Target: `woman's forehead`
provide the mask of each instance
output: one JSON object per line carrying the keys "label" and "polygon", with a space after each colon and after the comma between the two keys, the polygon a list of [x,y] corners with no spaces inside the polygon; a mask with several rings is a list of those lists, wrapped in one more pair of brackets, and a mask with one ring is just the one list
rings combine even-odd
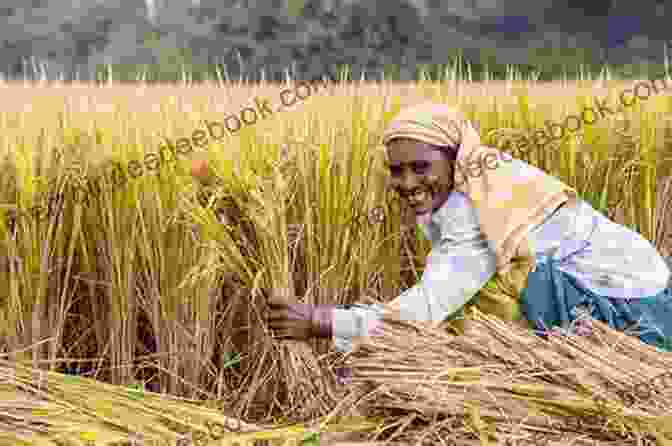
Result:
{"label": "woman's forehead", "polygon": [[440,149],[432,145],[422,142],[409,139],[400,139],[391,140],[386,151],[389,164],[404,164],[416,161],[432,161],[442,159],[443,155]]}

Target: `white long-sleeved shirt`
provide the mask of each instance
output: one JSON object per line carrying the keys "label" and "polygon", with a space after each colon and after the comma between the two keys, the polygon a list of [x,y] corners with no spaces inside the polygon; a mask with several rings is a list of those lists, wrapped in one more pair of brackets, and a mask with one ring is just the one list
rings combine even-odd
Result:
{"label": "white long-sleeved shirt", "polygon": [[[574,277],[584,286],[599,295],[630,299],[654,296],[665,289],[670,278],[670,269],[652,244],[635,231],[611,221],[584,201],[579,201],[575,204],[567,204],[554,212],[550,211],[543,222],[532,230],[528,236],[538,263],[544,263],[550,258],[562,260],[557,267]],[[496,272],[496,258],[480,229],[475,208],[464,193],[454,191],[440,209],[433,213],[429,223],[420,225],[424,234],[433,244],[420,282],[399,297],[401,319],[441,322],[461,309],[487,282]],[[350,351],[352,347],[351,338],[367,335],[370,324],[380,317],[382,307],[378,305],[357,305],[348,309],[335,309],[333,315],[333,334],[335,345],[339,350]]]}

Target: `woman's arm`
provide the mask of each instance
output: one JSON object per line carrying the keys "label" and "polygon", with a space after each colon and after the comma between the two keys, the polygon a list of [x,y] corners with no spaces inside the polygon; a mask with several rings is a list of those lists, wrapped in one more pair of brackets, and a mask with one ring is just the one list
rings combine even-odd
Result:
{"label": "woman's arm", "polygon": [[[403,293],[396,299],[385,306],[389,309],[395,311],[400,319],[433,322],[437,325],[460,310],[468,303],[496,272],[496,258],[480,229],[475,211],[466,198],[460,194],[453,194],[449,199],[449,203],[439,211],[436,219],[440,221],[439,237],[427,259],[425,270],[419,283]],[[332,332],[337,348],[346,351],[351,351],[353,338],[370,335],[369,330],[376,326],[382,312],[383,306],[361,306],[351,310],[333,310]]]}
{"label": "woman's arm", "polygon": [[410,289],[393,302],[395,310],[399,312],[399,317],[406,320],[429,321],[438,324],[459,311],[465,304],[469,302],[496,272],[496,261],[495,256],[486,243],[480,236],[458,242],[445,239],[430,253],[424,273],[420,283]]}
{"label": "woman's arm", "polygon": [[[419,283],[403,293],[396,299],[385,306],[391,310],[395,311],[400,319],[432,322],[437,325],[463,308],[496,272],[496,262],[495,255],[480,236],[457,241],[448,239],[443,239],[438,247],[433,249],[429,255],[424,273]],[[360,306],[350,309],[338,309],[333,310],[332,331],[336,347],[343,351],[352,351],[352,341],[359,337],[370,336],[381,318],[383,306]]]}
{"label": "woman's arm", "polygon": [[383,306],[377,305],[358,305],[342,306],[337,306],[332,312],[332,319],[331,323],[333,340],[337,349],[344,352],[348,352],[352,350],[352,342],[360,338],[375,334],[377,326],[382,315]]}

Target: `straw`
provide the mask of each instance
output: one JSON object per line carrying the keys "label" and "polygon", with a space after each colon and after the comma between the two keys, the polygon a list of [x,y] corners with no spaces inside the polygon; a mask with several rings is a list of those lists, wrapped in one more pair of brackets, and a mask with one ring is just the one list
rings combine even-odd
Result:
{"label": "straw", "polygon": [[[347,365],[353,368],[353,384],[366,394],[359,408],[367,414],[385,417],[385,427],[371,438],[375,440],[393,437],[417,444],[437,444],[439,437],[451,444],[478,444],[487,441],[507,444],[534,436],[533,444],[565,444],[582,438],[597,444],[628,440],[640,435],[653,439],[656,435],[672,440],[672,430],[669,423],[672,419],[672,388],[666,387],[663,379],[654,380],[672,367],[672,356],[595,320],[584,319],[591,329],[589,335],[581,336],[556,330],[543,337],[517,325],[477,312],[465,335],[455,336],[421,322],[401,321],[386,314],[381,335],[364,339],[347,358]],[[414,422],[402,425],[411,416]],[[659,384],[651,390],[652,381]],[[339,411],[348,414],[348,407]]]}

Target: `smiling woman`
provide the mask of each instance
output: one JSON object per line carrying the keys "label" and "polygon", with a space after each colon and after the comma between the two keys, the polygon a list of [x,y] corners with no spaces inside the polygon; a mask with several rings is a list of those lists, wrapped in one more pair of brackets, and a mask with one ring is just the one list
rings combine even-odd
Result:
{"label": "smiling woman", "polygon": [[[441,104],[426,103],[403,110],[389,125],[382,139],[387,151],[391,185],[416,213],[416,219],[432,246],[420,282],[383,307],[379,305],[361,305],[346,309],[326,306],[297,306],[283,301],[271,302],[269,328],[298,336],[333,337],[339,350],[350,351],[356,338],[377,335],[385,311],[402,320],[426,321],[436,324],[446,323],[456,333],[465,333],[473,308],[509,321],[517,321],[546,337],[555,326],[571,330],[582,308],[589,308],[589,316],[607,323],[613,328],[625,330],[638,321],[640,341],[655,345],[661,337],[672,335],[672,290],[667,288],[670,271],[655,247],[640,235],[626,227],[612,222],[578,197],[576,191],[556,178],[519,159],[502,157],[497,150],[480,144],[480,137],[473,124],[456,110]],[[490,169],[496,159],[506,160],[506,166]],[[286,330],[296,325],[302,330]]]}

